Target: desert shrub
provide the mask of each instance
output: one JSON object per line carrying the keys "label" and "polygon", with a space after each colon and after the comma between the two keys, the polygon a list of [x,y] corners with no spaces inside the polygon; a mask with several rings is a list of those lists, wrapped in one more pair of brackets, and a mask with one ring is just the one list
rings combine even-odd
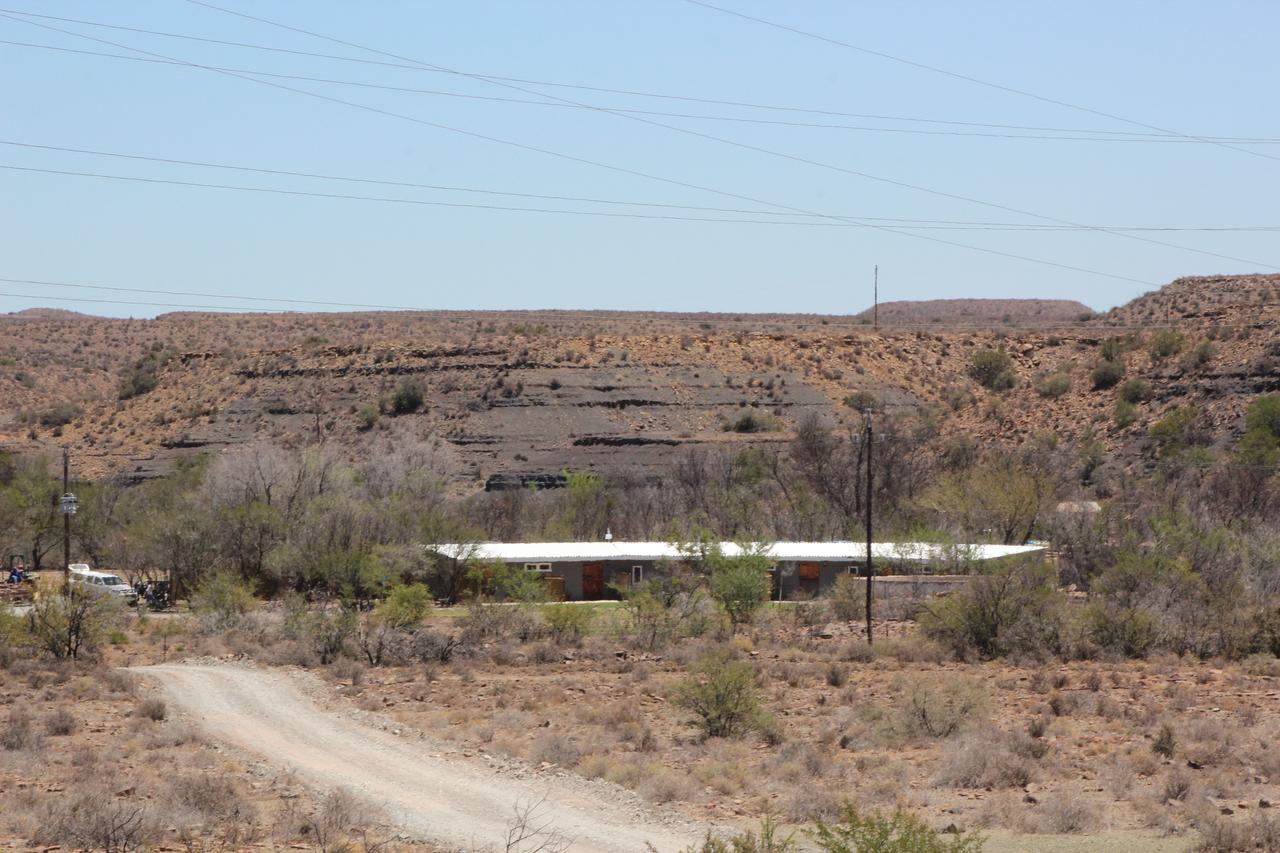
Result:
{"label": "desert shrub", "polygon": [[1133,378],[1122,383],[1117,392],[1120,399],[1132,404],[1136,404],[1149,399],[1152,392],[1150,383],[1140,378]]}
{"label": "desert shrub", "polygon": [[1100,345],[1100,353],[1103,361],[1118,361],[1126,353],[1136,348],[1138,341],[1135,335],[1130,334],[1110,338],[1103,341]]}
{"label": "desert shrub", "polygon": [[935,782],[940,785],[958,788],[1000,788],[1023,787],[1034,779],[1037,759],[1045,754],[1046,747],[1043,741],[1024,735],[975,733],[949,741],[943,752]]}
{"label": "desert shrub", "polygon": [[758,832],[749,829],[725,839],[714,836],[709,830],[700,844],[685,849],[680,853],[793,853],[799,849],[793,834],[782,835],[776,821],[767,816],[762,822]]}
{"label": "desert shrub", "polygon": [[748,663],[734,659],[726,652],[716,652],[706,656],[693,666],[689,674],[679,686],[675,696],[676,706],[697,714],[699,726],[707,737],[739,737],[763,726],[765,718],[756,684],[754,668]]}
{"label": "desert shrub", "polygon": [[619,590],[635,644],[644,649],[652,650],[678,637],[699,635],[706,630],[708,603],[704,587],[699,577],[692,572],[677,566],[672,568],[661,580],[656,578]]}
{"label": "desert shrub", "polygon": [[229,822],[243,823],[253,818],[255,811],[251,802],[243,796],[232,780],[223,776],[203,774],[181,774],[169,780],[168,785],[169,792],[176,803],[197,813],[206,821],[222,823]]}
{"label": "desert shrub", "polygon": [[21,751],[38,749],[42,744],[41,735],[36,731],[29,713],[20,706],[11,706],[8,717],[3,729],[0,733],[0,747],[7,751]]}
{"label": "desert shrub", "polygon": [[44,723],[45,731],[49,736],[67,736],[74,733],[78,724],[74,715],[67,708],[58,708],[45,717]]}
{"label": "desert shrub", "polygon": [[988,706],[988,697],[979,687],[962,679],[922,678],[910,683],[899,709],[905,729],[911,736],[935,739],[947,738],[960,731]]}
{"label": "desert shrub", "polygon": [[71,402],[60,402],[40,413],[38,420],[41,426],[48,427],[60,427],[68,424],[80,415],[82,408]]}
{"label": "desert shrub", "polygon": [[1072,383],[1070,375],[1063,370],[1051,373],[1038,375],[1033,381],[1033,387],[1039,395],[1046,398],[1055,399],[1064,395],[1070,391]]}
{"label": "desert shrub", "polygon": [[61,796],[42,799],[36,818],[36,829],[32,840],[37,844],[54,845],[75,849],[100,850],[110,853],[131,853],[149,848],[161,835],[161,827],[149,812],[145,802],[117,797],[111,787],[103,786],[87,786]]}
{"label": "desert shrub", "polygon": [[1124,365],[1117,361],[1102,361],[1094,367],[1091,373],[1091,379],[1093,390],[1104,390],[1114,387],[1124,376]]}
{"label": "desert shrub", "polygon": [[1163,623],[1179,603],[1198,598],[1199,581],[1185,561],[1160,555],[1125,551],[1117,555],[1111,565],[1105,568],[1092,583],[1092,599],[1084,614],[1084,625],[1090,639],[1102,649],[1129,657],[1145,656],[1161,642],[1167,632]]}
{"label": "desert shrub", "polygon": [[877,400],[874,394],[865,390],[861,390],[846,395],[843,399],[844,404],[850,408],[860,411],[876,408]]}
{"label": "desert shrub", "polygon": [[356,416],[357,430],[364,432],[372,429],[378,422],[380,415],[377,407],[370,403],[364,403],[356,411]]}
{"label": "desert shrub", "polygon": [[410,642],[410,636],[405,629],[377,611],[360,615],[356,620],[352,633],[359,649],[371,666],[381,666],[402,660]]}
{"label": "desert shrub", "polygon": [[1195,371],[1201,369],[1213,359],[1216,351],[1212,342],[1208,340],[1202,340],[1184,354],[1180,362],[1181,367],[1187,371]]}
{"label": "desert shrub", "polygon": [[247,614],[257,607],[257,602],[251,590],[240,579],[228,572],[220,572],[209,575],[197,587],[190,597],[191,612],[196,615],[205,631],[220,632],[238,626]]}
{"label": "desert shrub", "polygon": [[356,615],[349,609],[344,607],[337,609],[324,609],[311,612],[307,620],[305,630],[305,638],[323,666],[332,663],[347,651],[348,644],[357,627]]}
{"label": "desert shrub", "polygon": [[1101,823],[1101,813],[1097,804],[1080,794],[1073,792],[1060,792],[1047,800],[1040,811],[1041,825],[1045,832],[1060,834],[1074,834],[1090,832],[1096,829]]}
{"label": "desert shrub", "polygon": [[118,389],[118,399],[125,400],[146,394],[157,386],[159,381],[159,372],[172,358],[174,353],[157,343],[144,356],[124,370]]}
{"label": "desert shrub", "polygon": [[734,420],[726,422],[723,428],[725,432],[746,433],[753,433],[773,431],[778,429],[778,424],[775,418],[765,414],[747,411]]}
{"label": "desert shrub", "polygon": [[983,347],[972,354],[968,371],[970,376],[982,386],[995,391],[1007,390],[1016,384],[1012,358],[1005,352]]}
{"label": "desert shrub", "polygon": [[853,803],[847,803],[841,808],[838,820],[832,823],[819,820],[808,835],[817,848],[825,853],[979,853],[985,841],[980,835],[968,833],[958,834],[951,838],[945,838],[912,813],[899,809],[887,817],[874,812],[861,813]]}
{"label": "desert shrub", "polygon": [[410,642],[410,648],[414,657],[424,663],[431,663],[448,664],[463,648],[462,640],[458,637],[428,628],[424,628],[415,632]]}
{"label": "desert shrub", "polygon": [[135,716],[155,722],[160,722],[166,719],[168,711],[166,703],[159,698],[151,697],[141,701],[135,706],[134,713]]}
{"label": "desert shrub", "polygon": [[1176,749],[1176,738],[1172,728],[1168,723],[1163,724],[1152,742],[1152,751],[1156,754],[1167,759],[1172,758]]}
{"label": "desert shrub", "polygon": [[425,397],[425,392],[421,382],[411,378],[404,378],[398,384],[391,398],[391,413],[398,416],[416,412],[422,407]]}
{"label": "desert shrub", "polygon": [[1162,457],[1174,456],[1190,446],[1206,443],[1206,437],[1201,428],[1201,411],[1196,405],[1187,405],[1176,408],[1152,425],[1149,432]]}
{"label": "desert shrub", "polygon": [[987,658],[1016,653],[1044,656],[1060,649],[1064,601],[1051,566],[1041,563],[1025,563],[998,567],[989,573],[975,576],[964,590],[926,605],[920,616],[921,625],[928,637],[948,647],[959,657],[975,656]]}
{"label": "desert shrub", "polygon": [[433,607],[433,599],[430,591],[425,585],[416,583],[407,585],[399,585],[392,588],[383,601],[379,603],[375,611],[387,624],[396,628],[408,628],[420,624]]}
{"label": "desert shrub", "polygon": [[590,607],[561,602],[542,606],[542,616],[551,630],[553,637],[559,641],[577,642],[589,631],[596,612]]}
{"label": "desert shrub", "polygon": [[570,768],[576,765],[583,755],[583,750],[577,740],[562,734],[549,733],[539,738],[533,745],[530,757],[534,762],[544,762]]}
{"label": "desert shrub", "polygon": [[1147,349],[1153,361],[1161,362],[1181,351],[1185,343],[1185,336],[1180,332],[1173,330],[1160,330],[1153,333],[1148,342]]}
{"label": "desert shrub", "polygon": [[1245,433],[1238,443],[1237,460],[1243,464],[1266,466],[1275,464],[1280,455],[1280,394],[1269,394],[1257,398],[1250,404],[1245,417]]}
{"label": "desert shrub", "polygon": [[837,620],[849,622],[860,620],[865,614],[865,588],[866,580],[853,574],[839,575],[828,597],[828,603],[833,615]]}
{"label": "desert shrub", "polygon": [[1250,403],[1245,415],[1245,425],[1246,431],[1260,431],[1280,439],[1280,393],[1273,393],[1257,397]]}
{"label": "desert shrub", "polygon": [[1118,398],[1115,402],[1113,409],[1113,420],[1116,426],[1123,429],[1132,425],[1137,420],[1137,409],[1134,404],[1122,398]]}
{"label": "desert shrub", "polygon": [[75,659],[95,653],[110,632],[123,616],[121,602],[114,596],[96,594],[74,584],[66,594],[43,597],[34,604],[28,615],[27,632],[37,648],[58,660]]}

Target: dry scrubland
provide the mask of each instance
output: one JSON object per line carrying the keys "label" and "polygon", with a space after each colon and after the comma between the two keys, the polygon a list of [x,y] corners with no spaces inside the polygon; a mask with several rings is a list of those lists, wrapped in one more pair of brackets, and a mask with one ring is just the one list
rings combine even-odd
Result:
{"label": "dry scrubland", "polygon": [[[1205,430],[1220,435],[1236,428],[1250,394],[1277,386],[1280,276],[1183,279],[1110,312],[1042,328],[1036,310],[1062,317],[1035,300],[1007,301],[1008,323],[983,311],[975,324],[963,305],[901,304],[904,318],[927,313],[928,324],[871,330],[861,317],[691,315],[590,312],[318,314],[293,316],[170,314],[153,320],[47,317],[1,317],[0,389],[11,403],[0,417],[0,442],[12,450],[47,452],[68,441],[76,446],[82,476],[151,477],[171,471],[176,461],[200,452],[260,442],[288,447],[326,441],[354,458],[374,439],[435,441],[451,456],[449,474],[459,485],[472,486],[496,472],[557,472],[565,467],[639,473],[663,468],[672,446],[711,447],[783,439],[810,413],[834,423],[857,423],[859,407],[877,401],[896,413],[912,408],[936,414],[944,435],[1015,448],[1050,433],[1070,442],[1096,441],[1125,469],[1143,461],[1149,427],[1180,405],[1197,404]],[[971,376],[971,357],[987,347],[1009,354],[1008,379],[995,388]],[[417,383],[418,403],[402,409],[393,400],[406,378]],[[746,412],[760,417],[747,436],[725,427]],[[1177,330],[1154,354],[1147,345],[1161,325]],[[1099,382],[1093,372],[1105,362],[1117,379]]]}
{"label": "dry scrubland", "polygon": [[[766,816],[791,827],[836,820],[844,800],[866,811],[909,810],[935,829],[994,833],[998,849],[1034,849],[1050,834],[1119,839],[1151,849],[1274,849],[1280,842],[1280,751],[1280,661],[1264,655],[1236,663],[1164,657],[1124,662],[959,662],[906,621],[879,624],[883,639],[870,650],[852,623],[834,621],[825,601],[770,607],[736,636],[712,622],[703,635],[656,646],[638,640],[622,608],[614,605],[523,605],[440,609],[381,638],[366,619],[335,640],[332,615],[297,607],[249,609],[244,602],[217,612],[136,619],[114,630],[98,661],[51,661],[17,645],[4,651],[0,690],[7,716],[0,752],[3,843],[130,850],[145,842],[201,851],[302,845],[325,850],[428,849],[398,838],[370,807],[342,791],[308,790],[287,772],[208,743],[133,676],[116,668],[190,657],[252,659],[260,665],[311,668],[330,686],[330,699],[457,744],[468,754],[510,756],[527,761],[530,774],[570,772],[623,785],[699,820],[755,827]],[[708,736],[689,698],[691,685],[739,668],[747,678],[726,693],[743,716],[726,736]]]}
{"label": "dry scrubland", "polygon": [[142,625],[116,638],[124,645],[107,651],[102,662],[58,662],[7,655],[0,671],[0,699],[6,713],[0,751],[0,849],[155,850],[196,851],[304,848],[327,850],[435,850],[401,839],[376,808],[343,789],[321,790],[305,787],[286,768],[272,767],[209,742],[188,722],[180,719],[135,676],[110,664],[158,657],[160,642]]}

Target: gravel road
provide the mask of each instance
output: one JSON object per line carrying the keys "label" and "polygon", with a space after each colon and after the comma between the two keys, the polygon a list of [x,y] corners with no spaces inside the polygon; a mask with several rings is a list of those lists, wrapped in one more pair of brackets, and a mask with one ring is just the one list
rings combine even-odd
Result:
{"label": "gravel road", "polygon": [[322,709],[300,689],[300,681],[285,672],[228,665],[175,664],[139,668],[134,671],[158,684],[168,702],[197,721],[208,736],[292,770],[322,790],[343,786],[382,808],[394,822],[412,834],[466,850],[503,850],[515,806],[540,801],[537,825],[550,825],[572,840],[571,851],[645,851],[647,842],[662,853],[679,850],[699,839],[701,830],[641,805],[628,792],[568,774],[517,771],[498,760],[498,768],[458,754],[453,747],[398,730],[392,723],[385,730],[349,711]]}

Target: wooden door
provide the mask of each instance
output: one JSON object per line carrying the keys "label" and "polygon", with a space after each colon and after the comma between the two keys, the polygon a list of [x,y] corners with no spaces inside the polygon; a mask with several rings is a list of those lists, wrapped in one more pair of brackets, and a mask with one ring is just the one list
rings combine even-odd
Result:
{"label": "wooden door", "polygon": [[805,562],[798,565],[799,585],[800,590],[809,594],[815,595],[819,592],[820,578],[820,567],[818,563],[812,562]]}
{"label": "wooden door", "polygon": [[584,600],[597,600],[602,598],[604,590],[604,568],[603,563],[586,563],[583,567],[583,573],[582,592]]}

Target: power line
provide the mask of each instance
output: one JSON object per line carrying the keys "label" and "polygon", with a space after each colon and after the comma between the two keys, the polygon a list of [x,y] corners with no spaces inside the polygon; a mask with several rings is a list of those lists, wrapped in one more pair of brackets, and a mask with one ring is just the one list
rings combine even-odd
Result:
{"label": "power line", "polygon": [[[1028,133],[887,127],[792,121],[695,113],[609,107],[612,111],[625,114],[805,129],[839,130],[874,133],[1044,141],[1159,144],[1206,144],[1210,141],[1239,142],[1253,144],[1280,144],[1280,138],[1208,137],[1202,139],[1079,130],[1043,131]],[[544,107],[595,110],[598,106],[504,97],[391,85],[336,78],[281,73],[238,67],[208,65],[208,69],[279,79],[347,86],[392,92]],[[1,44],[132,62],[184,67],[187,63],[25,42],[0,39]],[[889,116],[865,116],[882,120],[915,121],[936,121],[925,119],[911,119]],[[487,80],[496,79],[488,75],[476,75]]]}
{"label": "power line", "polygon": [[[215,293],[100,285],[95,285],[6,277],[0,277],[0,282],[12,284],[25,284],[34,286],[68,288],[133,293],[174,296],[188,296],[229,300],[295,304],[313,306],[350,308],[399,311],[421,311],[425,309],[402,306],[354,303],[286,298],[258,297]],[[230,306],[223,306],[233,310],[245,310]]]}
{"label": "power line", "polygon": [[[1116,232],[1059,218],[903,181],[714,135],[634,115],[628,115],[603,107],[588,105],[511,84],[475,77],[499,87],[586,107],[648,125],[783,159],[854,176],[893,186],[1065,225],[1078,226],[1132,240],[1269,269],[1280,270],[1280,266],[1182,245],[1126,232]],[[229,9],[201,0],[186,0],[187,3],[330,42],[403,61],[416,62],[421,65],[473,76],[420,60]],[[908,234],[923,239],[922,234]]]}
{"label": "power line", "polygon": [[437,207],[471,209],[627,219],[803,227],[860,227],[873,228],[878,226],[867,224],[820,221],[744,219],[680,216],[674,215],[555,209],[438,201],[418,199],[307,191],[137,176],[0,164],[0,169],[11,171],[186,187],[235,191],[312,198],[361,201]]}
{"label": "power line", "polygon": [[[46,295],[37,296],[28,294],[0,293],[0,297],[22,299],[40,302],[52,301],[82,303],[87,302],[93,303],[131,305],[153,307],[167,307],[222,312],[230,312],[245,313],[247,309],[224,306],[197,305],[161,302],[137,301],[106,299],[82,297],[61,297]],[[273,309],[263,313],[295,313],[288,309]]]}
{"label": "power line", "polygon": [[934,73],[1004,92],[1162,133],[1193,139],[1265,159],[1280,160],[1279,157],[1230,144],[1172,130],[1100,110],[1041,95],[1025,90],[985,80],[825,36],[766,19],[757,17],[719,6],[703,0],[685,0],[687,3],[805,37]]}
{"label": "power line", "polygon": [[[0,139],[0,144],[19,148],[106,157],[146,162],[341,182],[560,201],[684,210],[757,216],[765,213],[753,210],[643,202],[576,196],[550,195],[324,174],[143,155]],[[1082,227],[973,221],[905,219],[848,215],[853,218],[893,223],[894,227],[927,230],[979,230],[1045,232],[1088,231]],[[1139,231],[1267,232],[1280,230],[1280,226],[1106,226],[1112,230]],[[796,222],[688,217],[679,221],[784,225],[818,225],[826,227],[867,227],[855,222]],[[38,170],[55,174],[163,183],[162,179],[80,172],[56,169]],[[559,213],[582,215],[593,212],[477,205],[476,208],[518,212]],[[313,194],[317,196],[368,201],[412,203],[416,200],[340,194]],[[178,184],[220,189],[273,192],[273,188],[247,187],[199,182],[173,182]],[[772,216],[808,217],[808,214],[768,213]],[[14,170],[27,171],[29,167],[5,166]]]}
{"label": "power line", "polygon": [[[97,21],[48,15],[25,11],[0,8],[0,12],[23,16],[176,39],[319,59],[473,78],[635,97],[639,97],[751,109],[840,117],[1053,133],[1067,133],[1137,137],[1165,137],[1180,138],[1185,135],[1167,132],[1138,134],[1134,132],[1001,123],[992,123],[852,112],[761,103],[615,88],[426,67],[421,64],[393,62],[300,50],[112,24]],[[1248,143],[1274,142],[1278,140],[1246,137],[1215,137],[1202,136],[1186,138],[1182,141],[1222,141]],[[21,42],[2,42],[8,44],[127,59],[137,58]],[[171,60],[168,62],[184,65],[189,63]]]}
{"label": "power line", "polygon": [[[222,71],[138,48],[1,13],[3,18],[60,33],[159,58],[183,62],[193,68],[199,68],[257,84],[349,107],[515,148],[686,188],[693,189],[798,213],[842,221],[860,221],[756,198],[610,164],[460,128],[348,100],[230,72]],[[908,232],[873,223],[863,223],[869,228],[1000,257],[1149,286],[1156,286],[1155,282],[1131,277],[954,241],[934,236]]]}

